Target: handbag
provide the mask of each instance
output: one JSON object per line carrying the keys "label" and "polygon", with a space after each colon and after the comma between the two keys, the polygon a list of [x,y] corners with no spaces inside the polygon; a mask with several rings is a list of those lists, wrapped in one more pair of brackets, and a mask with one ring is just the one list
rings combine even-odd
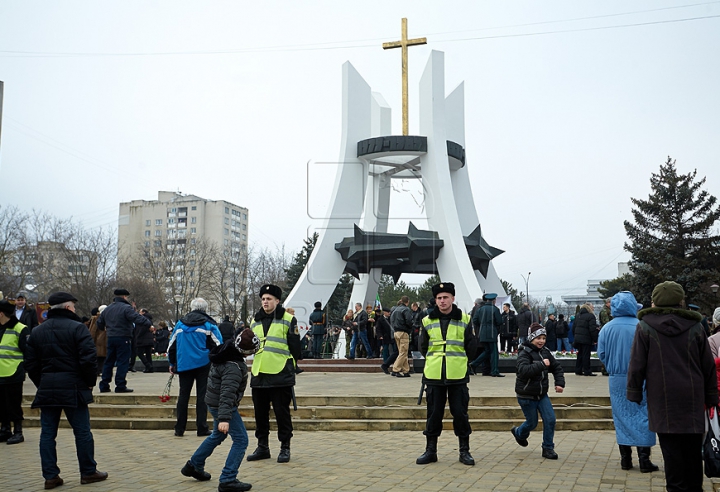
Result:
{"label": "handbag", "polygon": [[707,431],[703,445],[704,472],[706,477],[711,478],[716,478],[720,477],[720,426],[718,420],[718,407],[713,407],[706,410],[706,423]]}

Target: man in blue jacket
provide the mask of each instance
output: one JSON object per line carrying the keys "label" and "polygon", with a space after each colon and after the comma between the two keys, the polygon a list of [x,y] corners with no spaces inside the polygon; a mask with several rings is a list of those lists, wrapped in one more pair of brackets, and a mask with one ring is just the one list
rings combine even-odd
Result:
{"label": "man in blue jacket", "polygon": [[189,399],[193,384],[196,384],[196,420],[198,436],[206,436],[211,434],[207,422],[207,406],[205,402],[205,397],[210,366],[209,351],[222,344],[222,336],[215,320],[207,314],[208,302],[201,298],[196,298],[191,301],[191,312],[178,321],[173,331],[168,350],[169,366],[170,372],[179,376],[180,388],[176,409],[177,417],[175,428],[175,436],[182,437],[186,429]]}
{"label": "man in blue jacket", "polygon": [[152,321],[138,313],[128,301],[130,294],[126,289],[115,289],[114,294],[114,302],[107,307],[99,316],[96,323],[97,329],[106,331],[107,337],[107,353],[103,368],[101,381],[99,387],[101,393],[110,392],[110,384],[112,380],[113,368],[117,361],[117,369],[115,377],[115,393],[128,393],[134,391],[127,387],[126,375],[129,369],[133,335],[135,326],[142,327],[152,327]]}

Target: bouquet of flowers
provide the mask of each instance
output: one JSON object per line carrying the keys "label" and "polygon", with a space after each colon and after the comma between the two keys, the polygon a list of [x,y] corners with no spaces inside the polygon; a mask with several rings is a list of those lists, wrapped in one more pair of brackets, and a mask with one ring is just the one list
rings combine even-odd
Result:
{"label": "bouquet of flowers", "polygon": [[166,402],[170,400],[170,392],[173,380],[175,374],[171,373],[163,391],[159,397],[162,403]]}

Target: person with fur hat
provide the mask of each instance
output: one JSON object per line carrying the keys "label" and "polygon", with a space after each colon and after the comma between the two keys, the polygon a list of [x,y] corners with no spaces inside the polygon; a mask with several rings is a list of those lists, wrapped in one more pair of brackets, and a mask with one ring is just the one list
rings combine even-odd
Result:
{"label": "person with fur hat", "polygon": [[293,398],[296,372],[295,360],[301,359],[301,343],[296,319],[281,306],[282,289],[269,283],[261,287],[259,294],[262,306],[255,316],[250,328],[257,336],[260,341],[260,349],[254,358],[251,370],[251,386],[256,426],[255,436],[258,440],[258,445],[254,452],[247,457],[248,461],[270,459],[269,438],[269,413],[271,404],[274,411],[278,429],[278,438],[281,443],[281,449],[276,461],[280,463],[290,462],[290,443],[293,429],[290,411],[290,404]]}
{"label": "person with fur hat", "polygon": [[609,375],[609,389],[614,425],[621,458],[621,469],[626,470],[632,469],[632,446],[636,446],[640,469],[642,473],[656,472],[659,468],[650,461],[651,448],[656,442],[656,434],[648,429],[647,401],[645,397],[640,405],[628,401],[626,397],[627,377],[631,348],[637,324],[638,304],[632,292],[622,291],[611,297],[611,320],[603,326],[598,339],[598,357],[605,366]]}
{"label": "person with fur hat", "polygon": [[228,339],[221,345],[211,350],[209,357],[211,364],[208,380],[205,401],[214,419],[213,431],[198,448],[181,470],[182,475],[195,478],[200,481],[207,481],[211,479],[211,474],[205,471],[206,460],[229,434],[233,441],[219,479],[218,492],[247,491],[253,488],[251,484],[237,480],[238,470],[248,446],[248,435],[241,416],[237,409],[247,386],[248,372],[245,357],[256,353],[260,347],[260,342],[256,334],[251,329],[245,329],[237,337]]}
{"label": "person with fur hat", "polygon": [[574,346],[577,351],[577,357],[575,369],[575,374],[583,376],[597,376],[591,371],[590,360],[592,346],[597,343],[598,333],[597,321],[594,314],[593,304],[587,303],[582,305],[577,316],[575,318],[573,327],[574,341]]}
{"label": "person with fur hat", "polygon": [[656,285],[652,293],[652,307],[638,312],[639,322],[634,335],[627,378],[627,399],[638,404],[642,404],[646,389],[648,413],[648,428],[657,434],[664,460],[667,491],[703,490],[702,444],[705,427],[705,408],[718,406],[718,391],[716,369],[708,341],[701,323],[701,314],[683,308],[685,293],[681,285],[670,280]]}
{"label": "person with fur hat", "polygon": [[454,304],[455,296],[455,285],[449,282],[443,282],[433,286],[432,290],[436,304],[435,308],[422,319],[423,329],[420,334],[420,346],[426,360],[423,376],[423,386],[426,386],[427,419],[424,434],[426,438],[426,451],[415,461],[419,466],[437,461],[437,442],[443,428],[443,419],[446,401],[448,401],[453,420],[453,428],[459,442],[459,461],[466,465],[474,465],[475,461],[470,453],[469,438],[472,431],[468,416],[469,391],[468,361],[475,358],[477,350],[477,338],[473,331],[471,318]]}
{"label": "person with fur hat", "polygon": [[[32,328],[20,322],[16,316],[15,306],[5,300],[0,300],[0,442],[7,442],[7,444],[16,444],[24,441],[22,430],[23,413],[22,408],[22,389],[25,378],[24,357],[26,350],[26,342]],[[10,423],[14,423],[14,432],[10,431]]]}
{"label": "person with fur hat", "polygon": [[309,317],[309,324],[311,328],[311,334],[313,338],[313,343],[312,348],[313,358],[318,359],[322,359],[322,345],[326,330],[326,321],[325,314],[322,309],[322,303],[318,301],[314,303],[314,310]]}
{"label": "person with fur hat", "polygon": [[88,404],[93,401],[92,389],[96,383],[96,352],[94,343],[87,328],[75,313],[76,298],[69,292],[56,292],[47,297],[50,308],[47,314],[47,320],[33,330],[27,342],[26,369],[31,380],[38,389],[31,406],[40,409],[40,420],[41,428],[39,450],[45,489],[52,489],[64,484],[57,462],[56,440],[60,419],[63,411],[73,431],[82,484],[94,483],[108,479],[108,473],[99,471],[94,456],[94,441],[91,429]]}
{"label": "person with fur hat", "polygon": [[511,432],[517,443],[524,447],[528,446],[528,439],[530,432],[536,428],[538,423],[538,412],[542,418],[543,428],[542,457],[548,459],[558,459],[558,455],[554,450],[554,434],[556,419],[552,404],[548,396],[549,384],[548,372],[553,374],[555,389],[556,393],[562,393],[565,386],[564,372],[561,365],[553,356],[549,349],[545,348],[546,338],[545,327],[535,322],[529,327],[528,336],[526,342],[520,346],[517,359],[517,372],[515,389],[517,398],[526,420],[518,427],[512,427]]}

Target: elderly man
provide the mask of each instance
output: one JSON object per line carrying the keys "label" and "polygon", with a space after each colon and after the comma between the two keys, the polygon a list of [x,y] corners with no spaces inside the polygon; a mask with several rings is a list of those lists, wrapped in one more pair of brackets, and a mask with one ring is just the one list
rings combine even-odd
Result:
{"label": "elderly man", "polygon": [[105,330],[107,337],[107,352],[102,373],[102,379],[99,385],[101,393],[110,392],[110,385],[113,375],[113,368],[117,363],[117,369],[115,377],[115,393],[129,393],[134,391],[127,387],[126,375],[129,369],[134,331],[134,327],[151,327],[153,322],[136,312],[128,300],[130,293],[125,289],[115,289],[114,294],[114,302],[108,306],[99,316],[96,323],[98,330]]}
{"label": "elderly man", "polygon": [[207,436],[211,434],[207,422],[207,406],[205,402],[207,383],[210,367],[209,353],[214,347],[222,345],[222,336],[215,320],[207,314],[208,304],[203,298],[196,298],[191,301],[191,312],[178,321],[173,331],[168,350],[169,366],[170,372],[179,376],[180,388],[176,409],[177,419],[174,436],[182,437],[186,429],[188,414],[188,405],[193,384],[196,384],[196,430],[198,436]]}
{"label": "elderly man", "polygon": [[301,357],[301,344],[296,319],[281,306],[282,289],[275,285],[267,284],[262,286],[259,294],[262,306],[255,315],[250,327],[261,342],[260,350],[254,356],[251,371],[251,385],[256,425],[255,435],[258,440],[258,445],[254,452],[247,457],[248,461],[270,459],[269,438],[269,415],[271,403],[275,415],[281,449],[277,459],[278,463],[290,462],[290,441],[293,435],[290,409],[295,381],[295,360]]}
{"label": "elderly man", "polygon": [[17,294],[15,301],[15,316],[21,324],[25,325],[31,330],[39,324],[36,310],[29,307],[26,303],[26,293],[22,291]]}
{"label": "elderly man", "polygon": [[63,484],[57,464],[56,439],[60,418],[63,411],[73,429],[82,485],[106,480],[109,474],[97,470],[97,464],[94,458],[94,440],[91,432],[88,405],[93,401],[92,390],[96,383],[96,352],[94,343],[87,328],[75,313],[76,298],[71,294],[59,291],[49,296],[50,309],[47,314],[47,321],[33,330],[27,344],[26,368],[30,378],[38,389],[32,408],[40,408],[41,433],[40,438],[40,455],[45,489],[52,489]]}
{"label": "elderly man", "polygon": [[[0,300],[0,438],[0,442],[7,442],[7,444],[15,444],[23,442],[22,423],[23,417],[22,406],[22,390],[25,373],[23,361],[26,350],[26,340],[30,332],[30,328],[19,322],[15,314],[15,306],[5,300]],[[14,423],[14,433],[10,431],[10,422]]]}
{"label": "elderly man", "polygon": [[627,399],[638,404],[642,404],[646,389],[647,395],[649,430],[657,433],[665,465],[666,487],[668,491],[703,491],[702,439],[705,428],[705,408],[718,405],[718,389],[715,363],[698,313],[683,309],[685,293],[678,283],[667,281],[656,286],[652,293],[652,308],[641,310],[638,314],[639,322],[635,332],[630,358],[627,380]]}
{"label": "elderly man", "polygon": [[437,442],[443,428],[443,419],[446,401],[449,401],[450,411],[453,417],[453,430],[459,441],[459,461],[466,465],[475,465],[469,449],[469,437],[472,431],[469,423],[468,410],[469,397],[468,384],[468,360],[473,359],[477,350],[477,338],[473,332],[470,316],[464,313],[454,303],[455,288],[452,283],[444,282],[431,287],[437,306],[422,320],[423,328],[421,335],[421,352],[427,357],[423,375],[423,384],[427,386],[427,421],[424,433],[427,442],[424,454],[417,458],[416,463],[422,465],[437,462]]}

